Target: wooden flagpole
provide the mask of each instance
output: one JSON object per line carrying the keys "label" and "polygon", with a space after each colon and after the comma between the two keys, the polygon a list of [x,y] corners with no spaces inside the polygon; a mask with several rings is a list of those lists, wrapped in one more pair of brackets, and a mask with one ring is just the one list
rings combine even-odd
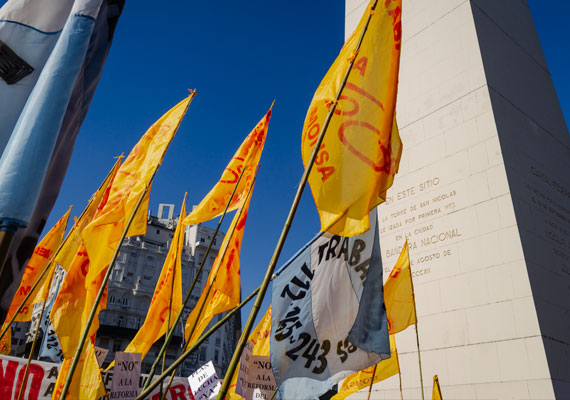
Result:
{"label": "wooden flagpole", "polygon": [[[228,234],[230,235],[223,250],[222,254],[220,258],[220,263],[225,257],[227,251],[229,247],[230,241],[234,233],[243,212],[243,210],[250,196],[255,183],[256,178],[254,176],[243,204],[240,208],[238,214],[236,222],[232,229]],[[185,345],[185,350],[188,345],[191,338],[195,331],[203,311],[212,288],[217,278],[217,270],[212,282],[209,286],[203,301],[197,315],[192,328],[188,336],[188,340]],[[174,378],[177,371],[177,369],[175,369],[170,378],[168,383],[164,394],[162,394],[160,400],[165,400],[166,393],[172,384]],[[219,263],[218,268],[219,270]]]}
{"label": "wooden flagpole", "polygon": [[146,389],[149,385],[155,373],[158,363],[158,361],[162,355],[166,350],[169,343],[174,334],[175,329],[183,314],[184,309],[189,301],[192,292],[200,276],[214,241],[218,233],[225,216],[227,213],[230,205],[236,192],[245,170],[245,167],[240,174],[229,199],[222,214],[201,262],[183,302],[182,308],[179,312],[173,325],[173,328],[166,337],[162,347],[156,357],[152,365],[148,375],[143,385],[142,390]]}
{"label": "wooden flagpole", "polygon": [[[46,304],[49,298],[49,290],[48,295],[43,303],[34,335],[31,348],[29,355],[20,387],[18,396],[16,400],[21,400],[24,393],[30,366],[31,362],[34,352],[37,341],[38,335],[44,314],[45,310]],[[48,286],[50,289],[55,275],[55,270],[48,283]],[[53,265],[53,268],[56,268],[55,261],[51,261],[53,262],[48,265]]]}
{"label": "wooden flagpole", "polygon": [[146,399],[159,384],[170,374],[178,368],[180,364],[212,335],[216,331],[226,322],[231,318],[257,294],[258,294],[261,287],[258,287],[236,307],[228,312],[224,317],[205,333],[190,347],[186,350],[165,370],[163,374],[159,375],[156,380],[149,384],[147,388],[143,388],[142,392],[136,397],[136,400],[141,400]]}
{"label": "wooden flagpole", "polygon": [[[330,107],[308,162],[306,166],[300,182],[287,218],[267,269],[266,274],[243,331],[231,360],[219,393],[217,399],[221,400],[225,398],[231,382],[231,378],[236,370],[238,363],[260,308],[281,252],[288,234],[305,186],[328,127],[352,68],[356,57],[353,57],[349,62],[347,70],[341,82],[335,98]],[[373,13],[379,0],[375,0],[372,6],[357,44],[354,51],[356,55],[359,51],[362,43]]]}
{"label": "wooden flagpole", "polygon": [[367,400],[370,400],[371,393],[374,382],[375,374],[376,374],[377,366],[379,364],[375,364],[374,366],[372,375],[368,393]]}
{"label": "wooden flagpole", "polygon": [[[174,284],[176,269],[176,260],[180,255],[177,250],[176,254],[176,258],[174,261],[171,286],[170,291],[169,307],[167,319],[167,334],[170,329],[170,323],[172,311],[172,301],[174,288]],[[161,373],[165,372],[164,371],[166,360],[166,352],[163,353],[162,362]],[[181,224],[186,215],[180,214],[178,224]],[[177,239],[183,241],[184,236],[184,232],[182,232]],[[184,196],[183,203],[185,205],[187,195],[187,191]],[[160,396],[162,396],[163,390],[162,385],[162,381],[161,383],[160,392]],[[173,331],[175,327],[173,325],[172,329]],[[178,250],[178,243],[176,243],[177,248]],[[175,243],[171,243],[171,247],[172,245]]]}
{"label": "wooden flagpole", "polygon": [[[139,198],[126,224],[116,249],[107,269],[104,277],[83,330],[67,376],[65,381],[60,400],[65,399],[68,391],[82,351],[84,345],[87,339],[88,333],[94,318],[97,313],[97,309],[103,295],[122,244],[141,204],[150,188],[153,179],[162,163],[162,159],[157,165]],[[182,116],[178,122],[174,134],[177,131],[184,117],[193,98],[196,94],[196,90],[192,90],[190,96],[190,100],[187,105]],[[167,150],[175,135],[173,134],[165,150]]]}
{"label": "wooden flagpole", "polygon": [[[9,321],[5,323],[5,327],[0,333],[0,340],[1,340],[14,321],[16,317],[28,300],[32,295],[34,291],[41,281],[49,269],[49,267],[58,255],[61,250],[64,246],[69,238],[76,228],[76,224],[74,224],[68,234],[58,248],[53,254],[44,268],[18,307]],[[121,162],[123,155],[116,157],[118,159],[109,173],[105,179],[99,187],[95,193],[97,193],[105,184],[111,176],[112,171],[114,171],[116,165]],[[87,205],[83,210],[81,214],[78,218],[79,221],[86,212],[91,204],[93,200],[93,195]]]}
{"label": "wooden flagpole", "polygon": [[412,290],[412,294],[414,307],[414,311],[416,315],[415,332],[416,336],[417,348],[419,368],[420,380],[421,388],[422,400],[425,400],[422,368],[420,350],[419,335],[417,325],[418,327],[418,316],[416,307],[415,294],[414,285],[412,276],[411,265],[410,267],[410,278]]}

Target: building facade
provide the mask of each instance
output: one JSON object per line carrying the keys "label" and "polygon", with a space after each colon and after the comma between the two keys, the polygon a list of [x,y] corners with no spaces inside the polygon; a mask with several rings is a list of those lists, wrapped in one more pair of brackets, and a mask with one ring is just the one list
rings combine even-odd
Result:
{"label": "building facade", "polygon": [[[96,345],[109,350],[106,362],[112,362],[116,351],[123,351],[143,324],[159,276],[171,243],[178,220],[174,218],[174,204],[160,204],[157,217],[149,215],[146,235],[125,239],[110,277],[107,300],[107,308],[99,314],[100,327],[97,334]],[[179,370],[179,375],[188,376],[203,364],[211,360],[219,373],[224,373],[231,358],[241,326],[240,312],[216,332],[193,354],[184,362]],[[182,268],[183,298],[188,290],[203,259],[215,230],[200,224],[185,228],[185,236],[181,263]],[[203,270],[198,279],[187,307],[185,307],[182,322],[186,319],[196,303],[221,245],[225,233],[219,232],[214,240]],[[167,351],[166,365],[172,363],[182,351],[183,340],[180,323]],[[161,338],[151,349],[143,361],[142,372],[147,373],[163,343]],[[223,318],[223,314],[214,318],[211,325]]]}

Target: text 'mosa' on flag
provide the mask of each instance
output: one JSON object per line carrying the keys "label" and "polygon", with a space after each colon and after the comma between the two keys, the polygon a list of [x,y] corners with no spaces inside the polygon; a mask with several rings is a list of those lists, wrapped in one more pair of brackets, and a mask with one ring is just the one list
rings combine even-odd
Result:
{"label": "text 'mosa' on flag", "polygon": [[273,280],[272,305],[271,361],[281,399],[314,399],[327,392],[344,377],[375,364],[391,355],[382,285],[382,266],[376,216],[376,211],[372,210],[371,230],[354,237],[342,237],[326,233],[319,235],[298,252],[277,274]]}
{"label": "text 'mosa' on flag", "polygon": [[245,139],[232,158],[222,174],[221,178],[195,209],[189,213],[184,222],[185,225],[197,224],[214,218],[222,214],[227,204],[242,171],[245,168],[244,174],[232,199],[228,212],[237,209],[243,202],[246,196],[251,183],[255,176],[264,146],[272,111],[272,105],[265,115]]}
{"label": "text 'mosa' on flag", "polygon": [[[172,328],[176,316],[182,307],[182,292],[181,261],[182,251],[184,240],[184,226],[182,222],[186,215],[185,200],[184,198],[178,223],[166,258],[160,275],[144,322],[135,336],[123,352],[130,353],[140,353],[143,360],[154,343],[164,335],[168,330]],[[109,369],[115,364],[113,363],[106,369]]]}
{"label": "text 'mosa' on flag", "polygon": [[407,242],[406,240],[399,257],[389,276],[384,284],[384,296],[386,307],[388,325],[390,334],[395,334],[404,330],[409,326],[417,323],[417,319],[415,305],[409,255]]}
{"label": "text 'mosa' on flag", "polygon": [[[28,224],[27,228],[18,230],[10,248],[5,269],[13,271],[11,276],[4,275],[0,281],[0,316],[7,311],[20,280],[25,266],[32,254],[57,197],[72,155],[76,137],[89,108],[113,39],[113,35],[124,5],[124,0],[85,1],[81,0],[49,1],[34,1],[8,0],[0,10],[0,65],[4,66],[0,75],[0,151],[3,167],[1,194],[3,201],[2,218],[15,218]],[[11,154],[21,160],[4,158],[4,150],[9,143]],[[15,175],[3,175],[8,169]]]}
{"label": "text 'mosa' on flag", "polygon": [[341,400],[356,392],[373,384],[384,380],[397,374],[400,372],[399,363],[395,339],[394,335],[390,334],[390,343],[391,357],[378,363],[374,366],[369,367],[363,370],[351,375],[343,380],[342,384],[338,392],[331,400]]}
{"label": "text 'mosa' on flag", "polygon": [[[240,262],[239,258],[253,187],[250,185],[249,193],[241,207],[234,217],[220,248],[198,301],[188,318],[185,325],[186,349],[195,343],[215,315],[229,310],[236,307],[240,303],[241,295]],[[254,181],[249,184],[254,185]]]}
{"label": "text 'mosa' on flag", "polygon": [[[401,0],[372,0],[355,31],[347,41],[316,91],[305,120],[302,137],[302,158],[306,167],[326,117],[339,89],[350,62],[354,59],[354,63],[316,157],[309,179],[309,183],[321,220],[321,230],[344,236],[352,236],[365,232],[369,227],[368,213],[374,207],[384,201],[387,189],[391,186],[398,167],[402,149],[395,118],[401,39]],[[373,12],[358,54],[355,50],[364,28],[368,15]],[[376,3],[375,11],[370,9]]]}

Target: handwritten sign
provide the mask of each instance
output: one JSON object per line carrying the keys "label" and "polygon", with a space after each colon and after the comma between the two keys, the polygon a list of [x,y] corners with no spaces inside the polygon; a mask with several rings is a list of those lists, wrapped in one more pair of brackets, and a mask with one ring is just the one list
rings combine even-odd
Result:
{"label": "handwritten sign", "polygon": [[249,340],[240,360],[240,368],[236,388],[236,393],[248,399],[270,400],[276,388],[274,376],[271,367],[270,356],[257,356],[252,354],[253,349],[253,345]]}
{"label": "handwritten sign", "polygon": [[138,396],[139,390],[139,383],[141,367],[141,353],[136,353],[116,352],[115,360],[114,377],[110,397],[112,399],[118,399],[133,400]]}
{"label": "handwritten sign", "polygon": [[188,377],[188,381],[195,400],[207,400],[214,399],[217,395],[221,387],[221,385],[212,362],[211,360],[209,362],[198,369],[198,370]]}

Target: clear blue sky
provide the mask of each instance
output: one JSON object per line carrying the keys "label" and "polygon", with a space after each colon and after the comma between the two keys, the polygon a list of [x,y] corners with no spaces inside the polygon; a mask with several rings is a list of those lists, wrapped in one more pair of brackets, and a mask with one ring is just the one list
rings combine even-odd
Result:
{"label": "clear blue sky", "polygon": [[[300,149],[301,130],[306,111],[314,91],[341,47],[344,34],[344,0],[312,0],[219,2],[174,0],[160,3],[143,0],[127,0],[104,72],[85,122],[77,140],[75,152],[58,201],[48,222],[48,228],[73,204],[75,216],[79,214],[90,196],[113,164],[113,156],[128,152],[150,125],[164,112],[187,94],[186,88],[196,88],[198,92],[155,180],[151,196],[151,209],[155,215],[159,202],[175,203],[178,211],[184,192],[189,192],[189,204],[197,204],[217,180],[226,164],[245,136],[265,113],[272,101],[276,101],[256,186],[251,204],[242,251],[242,291],[245,296],[259,285],[287,214],[302,172]],[[567,21],[570,10],[569,2],[528,0],[566,119],[570,117],[570,81],[568,74],[570,63],[570,27]],[[280,265],[319,230],[317,214],[308,187],[280,260]]]}

